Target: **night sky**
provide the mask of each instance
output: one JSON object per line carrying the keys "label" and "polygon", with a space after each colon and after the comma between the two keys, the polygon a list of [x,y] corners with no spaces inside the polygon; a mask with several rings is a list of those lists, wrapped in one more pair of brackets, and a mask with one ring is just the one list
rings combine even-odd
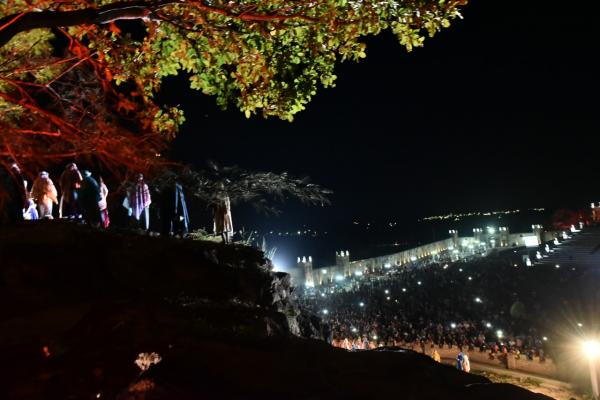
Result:
{"label": "night sky", "polygon": [[[207,158],[227,165],[236,164],[245,168],[311,176],[312,180],[334,190],[333,205],[325,210],[287,205],[277,223],[294,224],[319,221],[346,221],[357,219],[413,218],[452,211],[539,207],[585,206],[588,201],[600,200],[598,185],[598,119],[599,67],[597,59],[599,31],[595,15],[580,8],[554,8],[542,1],[513,2],[482,0],[473,2],[463,10],[464,17],[414,51],[408,54],[390,33],[367,39],[367,58],[359,63],[339,64],[337,87],[321,91],[293,123],[259,117],[248,120],[238,110],[219,111],[212,98],[184,88],[185,81],[174,79],[164,85],[163,101],[182,105],[188,118],[173,148],[177,158],[202,168]],[[264,220],[241,213],[245,224]]]}

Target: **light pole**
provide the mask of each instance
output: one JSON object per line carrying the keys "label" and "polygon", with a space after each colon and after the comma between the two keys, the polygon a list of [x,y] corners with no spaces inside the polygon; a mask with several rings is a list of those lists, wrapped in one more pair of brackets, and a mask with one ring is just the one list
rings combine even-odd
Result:
{"label": "light pole", "polygon": [[583,350],[589,362],[590,374],[593,396],[594,399],[598,399],[600,396],[596,368],[596,364],[598,357],[600,354],[600,344],[595,340],[588,340],[583,343]]}

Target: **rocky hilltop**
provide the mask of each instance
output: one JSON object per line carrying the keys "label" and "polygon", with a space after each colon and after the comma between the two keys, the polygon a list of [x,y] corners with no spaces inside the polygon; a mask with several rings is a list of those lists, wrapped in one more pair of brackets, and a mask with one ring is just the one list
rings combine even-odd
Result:
{"label": "rocky hilltop", "polygon": [[304,314],[296,307],[288,275],[274,272],[262,253],[251,248],[185,240],[163,239],[123,232],[103,232],[74,224],[54,221],[43,221],[0,229],[0,351],[3,355],[0,379],[0,398],[13,399],[229,399],[338,399],[356,398],[451,399],[540,399],[544,397],[510,385],[490,383],[486,378],[463,373],[436,363],[422,355],[398,349],[352,353],[330,347],[320,339],[327,335],[327,329],[316,317]]}

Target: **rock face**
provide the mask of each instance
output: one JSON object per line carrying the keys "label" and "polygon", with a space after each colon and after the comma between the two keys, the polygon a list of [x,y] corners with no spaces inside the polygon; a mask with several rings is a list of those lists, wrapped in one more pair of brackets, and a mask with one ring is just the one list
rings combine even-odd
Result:
{"label": "rock face", "polygon": [[[169,240],[116,232],[105,233],[67,223],[41,222],[0,230],[0,351],[3,355],[0,394],[1,399],[81,399],[104,398],[134,399],[271,398],[315,399],[320,398],[373,398],[373,394],[415,399],[472,398],[532,399],[540,397],[517,387],[491,384],[486,379],[462,373],[434,363],[429,358],[410,352],[376,352],[350,353],[332,348],[323,342],[302,338],[321,338],[328,333],[316,317],[302,314],[292,302],[289,275],[273,272],[261,253],[249,248],[200,242]],[[134,363],[141,353],[158,353],[161,361],[142,372]]]}

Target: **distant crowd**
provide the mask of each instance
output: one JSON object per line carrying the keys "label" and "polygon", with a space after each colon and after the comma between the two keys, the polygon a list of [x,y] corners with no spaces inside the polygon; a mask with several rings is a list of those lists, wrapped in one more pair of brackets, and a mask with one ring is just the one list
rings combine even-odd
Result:
{"label": "distant crowd", "polygon": [[547,356],[550,334],[543,332],[553,311],[547,299],[554,297],[558,300],[562,284],[577,275],[576,270],[539,270],[518,265],[509,259],[495,257],[448,263],[434,263],[424,267],[400,267],[392,271],[373,273],[366,272],[362,277],[352,277],[352,284],[324,286],[306,292],[299,300],[306,309],[321,316],[330,326],[332,333],[330,339],[332,345],[350,350],[372,349],[383,346],[431,346],[452,346],[462,350],[488,352],[491,358],[501,358],[512,352],[517,358],[524,357],[544,362]]}
{"label": "distant crowd", "polygon": [[[40,171],[30,185],[18,164],[12,161],[8,169],[0,168],[0,187],[3,191],[1,200],[3,205],[0,215],[0,223],[9,224],[25,220],[51,219],[58,218],[84,222],[92,226],[107,229],[111,223],[109,212],[109,190],[102,176],[95,177],[88,169],[80,170],[75,163],[67,164],[56,185],[47,171]],[[160,221],[160,234],[177,235],[184,237],[188,234],[190,222],[183,187],[176,181],[161,189],[157,208]],[[151,191],[142,174],[137,174],[135,181],[126,184],[121,204],[126,211],[133,227],[148,231],[150,227],[150,208],[153,203]],[[215,229],[216,233],[222,236],[227,243],[233,231],[229,199],[225,198],[222,202],[213,205]]]}

